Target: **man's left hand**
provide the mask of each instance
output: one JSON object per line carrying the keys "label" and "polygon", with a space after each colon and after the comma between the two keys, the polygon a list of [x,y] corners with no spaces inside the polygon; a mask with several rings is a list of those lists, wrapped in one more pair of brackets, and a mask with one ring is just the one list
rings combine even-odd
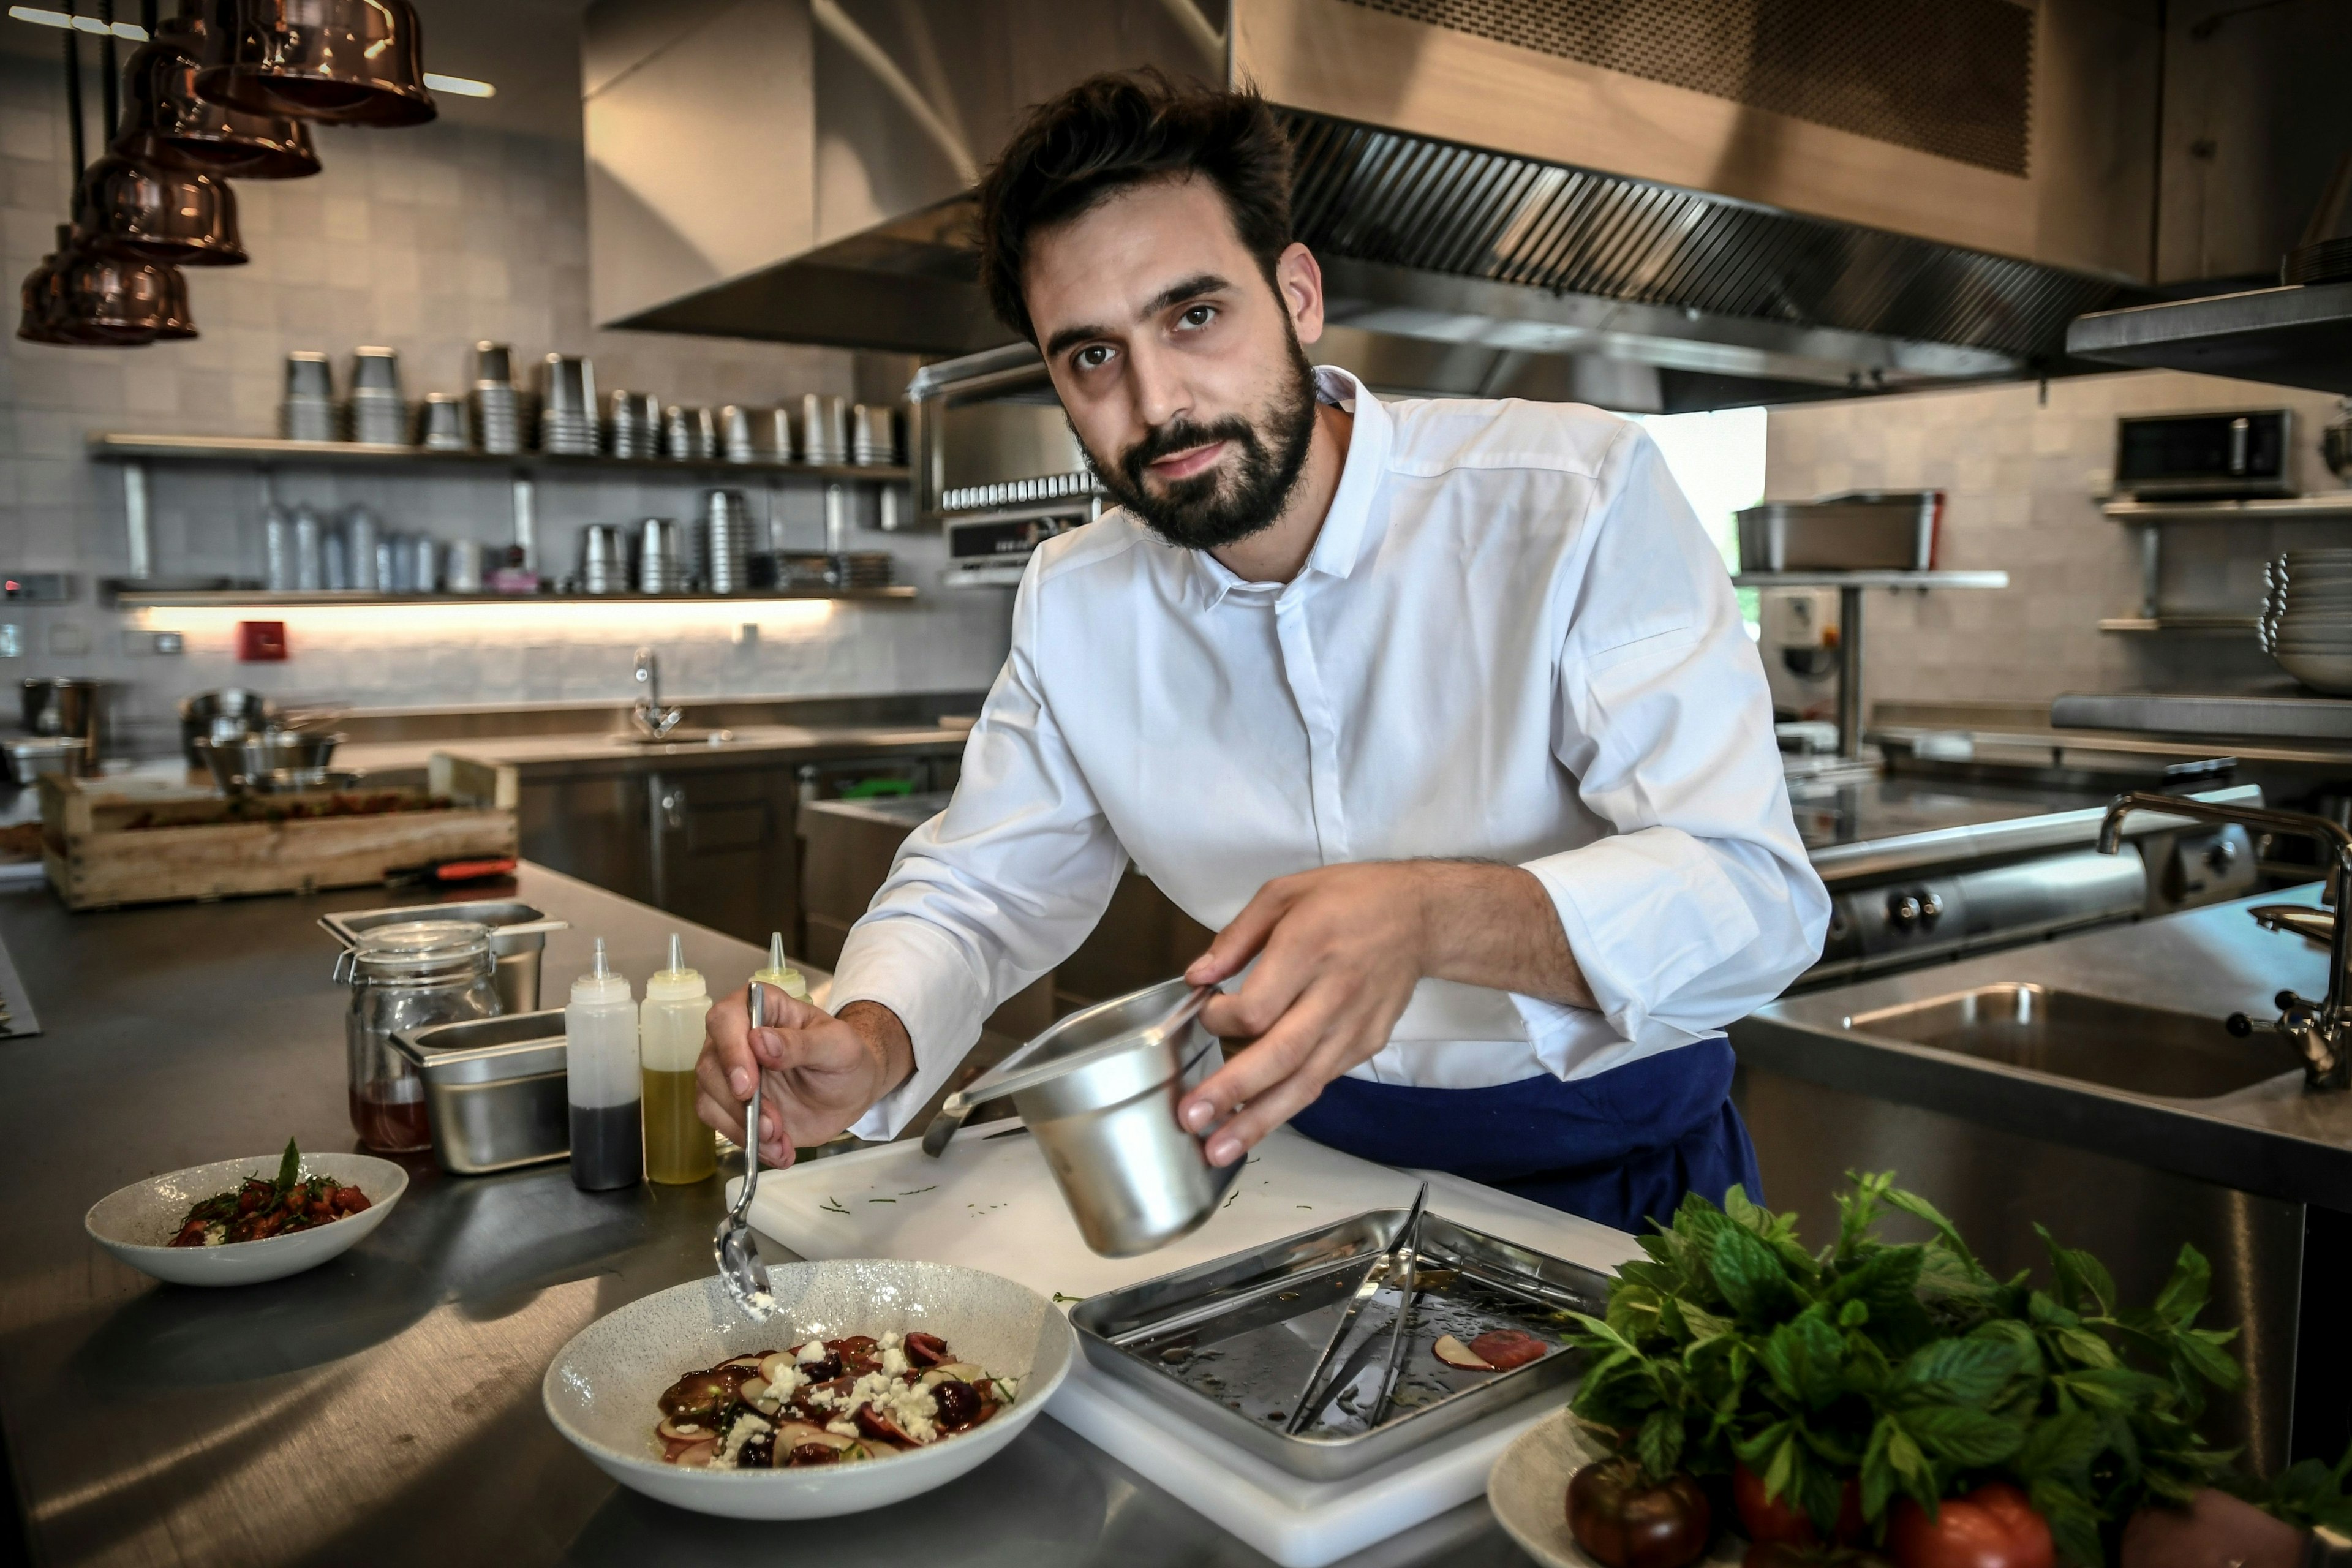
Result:
{"label": "man's left hand", "polygon": [[1185,973],[1194,985],[1220,984],[1258,960],[1238,992],[1212,997],[1201,1017],[1218,1037],[1252,1041],[1179,1106],[1179,1121],[1195,1133],[1231,1115],[1210,1138],[1205,1152],[1213,1164],[1226,1165],[1318,1097],[1325,1084],[1382,1050],[1420,980],[1430,975],[1591,1005],[1549,894],[1533,875],[1516,867],[1427,860],[1338,865],[1281,878],[1265,884]]}

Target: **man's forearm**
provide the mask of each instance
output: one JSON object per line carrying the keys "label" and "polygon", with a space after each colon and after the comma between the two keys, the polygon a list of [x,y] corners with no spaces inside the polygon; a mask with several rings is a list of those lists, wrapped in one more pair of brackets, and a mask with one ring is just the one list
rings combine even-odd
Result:
{"label": "man's forearm", "polygon": [[1517,867],[1470,861],[1432,860],[1415,862],[1423,909],[1424,972],[1432,977],[1507,991],[1568,1005],[1592,1007],[1595,1003],[1548,891],[1534,874]]}

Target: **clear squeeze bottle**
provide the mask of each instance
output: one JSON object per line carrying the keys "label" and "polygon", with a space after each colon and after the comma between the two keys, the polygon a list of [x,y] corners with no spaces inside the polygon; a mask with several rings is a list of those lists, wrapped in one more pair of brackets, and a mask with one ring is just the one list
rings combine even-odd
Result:
{"label": "clear squeeze bottle", "polygon": [[768,963],[750,977],[754,982],[775,986],[792,997],[803,1001],[809,1000],[809,990],[804,976],[788,964],[785,957],[782,932],[772,932]]}
{"label": "clear squeeze bottle", "polygon": [[574,979],[565,1014],[566,1053],[572,1178],[578,1188],[592,1192],[615,1190],[635,1185],[643,1175],[642,1085],[639,1070],[637,1011],[626,978],[608,969],[604,940],[595,941],[593,973]]}
{"label": "clear squeeze bottle", "polygon": [[640,1044],[644,1087],[645,1169],[649,1181],[683,1185],[704,1180],[716,1172],[714,1132],[696,1116],[695,1067],[703,1041],[710,1000],[701,973],[684,966],[681,937],[671,935],[668,967],[649,977],[641,1009]]}

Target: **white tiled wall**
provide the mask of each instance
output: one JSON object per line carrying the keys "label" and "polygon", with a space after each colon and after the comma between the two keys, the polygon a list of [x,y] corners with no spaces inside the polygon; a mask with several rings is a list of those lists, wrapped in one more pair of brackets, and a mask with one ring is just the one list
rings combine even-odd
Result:
{"label": "white tiled wall", "polygon": [[[178,695],[232,681],[321,700],[407,706],[628,695],[631,647],[650,639],[665,649],[667,682],[681,696],[840,694],[985,687],[1006,648],[1008,595],[936,589],[943,552],[936,536],[860,532],[853,547],[897,551],[903,578],[929,590],[915,605],[665,617],[654,609],[563,616],[550,606],[473,615],[289,616],[293,658],[280,665],[236,664],[228,616],[156,611],[135,617],[94,605],[92,582],[128,568],[117,471],[83,456],[92,430],[274,435],[286,352],[315,347],[334,356],[340,390],[353,346],[383,343],[400,351],[406,395],[464,389],[476,339],[507,340],[525,362],[551,350],[593,355],[600,386],[642,388],[683,404],[776,404],[810,391],[857,392],[857,368],[846,352],[589,328],[580,144],[442,122],[404,131],[326,130],[319,137],[325,172],[309,180],[236,184],[248,266],[190,270],[198,340],[123,352],[6,342],[0,353],[0,571],[68,571],[81,578],[79,598],[67,607],[0,606],[0,618],[23,627],[26,657],[0,663],[0,675],[85,674],[130,683],[119,708],[132,731],[152,737]],[[62,86],[41,62],[0,55],[0,265],[12,286],[47,251],[69,194]],[[422,475],[283,473],[274,481],[278,500],[369,504],[393,530],[503,543],[511,536],[512,497],[505,476],[442,469]],[[260,478],[251,471],[158,467],[152,489],[157,573],[259,574]],[[566,478],[541,484],[538,525],[543,557],[561,571],[584,522],[694,513],[698,492],[687,486],[620,487]],[[787,545],[822,546],[822,499],[810,483],[751,485],[755,515],[772,510]],[[126,653],[123,631],[139,626],[184,631],[190,651],[178,659]]]}
{"label": "white tiled wall", "polygon": [[[1865,651],[1870,699],[2043,700],[2063,691],[2135,687],[2212,690],[2283,679],[2246,633],[2229,637],[2101,634],[2099,618],[2136,615],[2141,600],[2138,530],[2104,518],[2097,498],[2108,489],[2118,415],[2284,405],[2296,409],[2304,489],[2338,488],[2318,456],[2319,432],[2337,416],[2332,397],[2173,372],[2147,372],[2028,384],[1775,408],[1768,424],[1767,497],[1801,500],[1857,489],[1944,488],[1948,494],[1938,564],[1954,569],[2005,569],[2012,580],[2007,591],[1877,592],[1867,602]],[[2352,521],[2278,526],[2168,524],[2164,541],[2167,607],[2259,609],[2262,562],[2281,548],[2352,542]]]}

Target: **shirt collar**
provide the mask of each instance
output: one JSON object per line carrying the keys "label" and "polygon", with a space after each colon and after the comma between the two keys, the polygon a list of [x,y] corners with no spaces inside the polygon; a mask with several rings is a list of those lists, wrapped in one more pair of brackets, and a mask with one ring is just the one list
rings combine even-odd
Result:
{"label": "shirt collar", "polygon": [[[1383,405],[1353,374],[1335,366],[1317,366],[1314,374],[1317,400],[1343,407],[1354,416],[1349,444],[1339,483],[1301,573],[1340,578],[1349,577],[1362,556],[1374,502],[1386,472],[1393,426]],[[1281,585],[1252,584],[1239,577],[1207,551],[1193,551],[1194,576],[1205,609],[1213,607],[1236,590],[1276,588]]]}

